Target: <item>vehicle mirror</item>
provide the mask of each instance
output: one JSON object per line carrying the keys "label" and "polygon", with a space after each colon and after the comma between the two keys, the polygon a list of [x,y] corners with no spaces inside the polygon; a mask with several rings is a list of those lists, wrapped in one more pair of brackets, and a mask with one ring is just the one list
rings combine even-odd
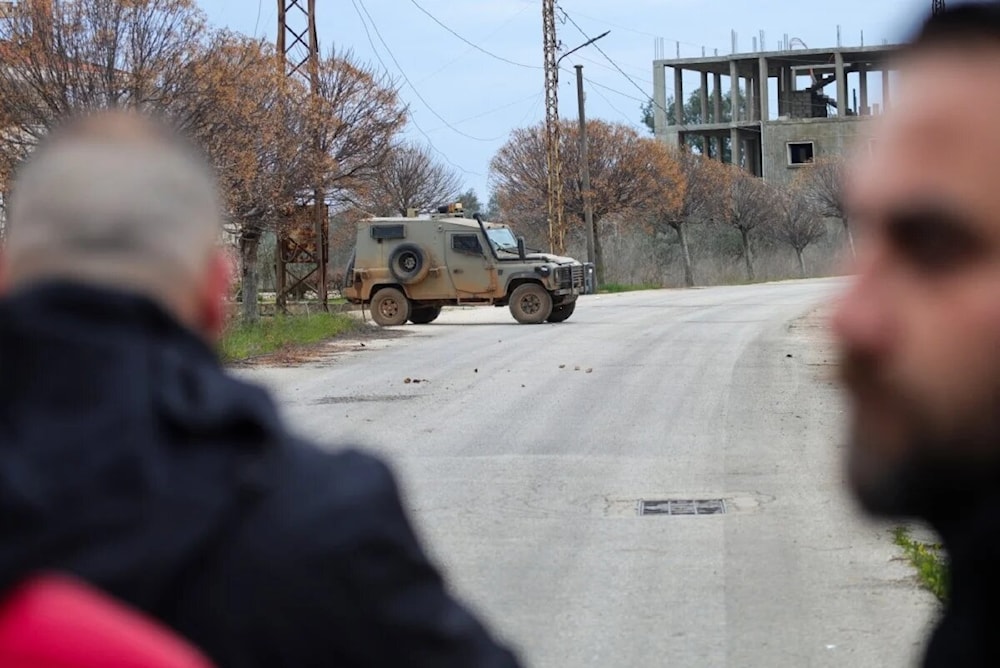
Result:
{"label": "vehicle mirror", "polygon": [[517,237],[517,243],[519,258],[521,262],[524,262],[526,258],[525,243],[524,237]]}

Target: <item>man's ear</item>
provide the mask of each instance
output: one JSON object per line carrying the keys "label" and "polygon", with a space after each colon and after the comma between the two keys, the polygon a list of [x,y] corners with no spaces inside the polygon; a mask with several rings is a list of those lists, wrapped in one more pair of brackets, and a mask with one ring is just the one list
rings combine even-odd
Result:
{"label": "man's ear", "polygon": [[226,321],[227,298],[233,279],[231,265],[226,253],[221,248],[213,251],[209,261],[200,299],[200,312],[199,316],[201,333],[210,341],[215,342],[221,337]]}

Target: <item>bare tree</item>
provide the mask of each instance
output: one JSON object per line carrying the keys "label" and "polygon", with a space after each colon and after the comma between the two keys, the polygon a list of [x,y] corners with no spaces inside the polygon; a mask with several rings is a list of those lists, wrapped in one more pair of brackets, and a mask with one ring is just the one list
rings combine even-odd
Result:
{"label": "bare tree", "polygon": [[350,51],[333,51],[319,63],[320,86],[309,117],[313,135],[317,137],[323,166],[321,184],[334,204],[356,202],[379,174],[407,119],[407,111],[399,98],[396,84],[387,76],[356,60]]}
{"label": "bare tree", "polygon": [[726,206],[722,215],[722,222],[736,229],[740,234],[743,254],[746,266],[748,280],[755,280],[753,264],[753,236],[764,226],[775,218],[777,203],[777,193],[762,180],[737,167],[730,167]]}
{"label": "bare tree", "polygon": [[163,112],[181,95],[191,94],[190,81],[184,66],[202,48],[208,35],[203,15],[192,0],[145,0],[141,2],[121,0],[21,0],[7,19],[0,21],[0,42],[3,46],[4,67],[0,68],[0,125],[4,130],[0,151],[0,176],[9,175],[12,164],[16,165],[61,117],[83,110],[110,107],[130,107]]}
{"label": "bare tree", "polygon": [[406,215],[408,210],[412,208],[420,212],[427,212],[438,206],[458,199],[461,186],[460,178],[446,166],[435,160],[428,148],[412,145],[398,144],[390,150],[382,168],[373,179],[368,198],[370,202],[369,209],[377,215]]}
{"label": "bare tree", "polygon": [[244,317],[256,319],[257,257],[260,239],[267,230],[275,230],[312,187],[322,187],[333,203],[355,201],[381,166],[407,115],[391,81],[353,60],[350,53],[332,53],[321,61],[319,94],[311,95],[303,83],[286,78],[280,59],[268,43],[232,34],[210,32],[194,0],[22,0],[10,19],[0,22],[0,129],[0,194],[15,167],[60,118],[80,111],[110,107],[134,108],[163,114],[200,142],[218,171],[226,200],[229,228],[239,241],[244,281]]}
{"label": "bare tree", "polygon": [[[564,121],[561,133],[564,184],[563,199],[566,217],[572,227],[582,231],[584,222],[584,198],[589,196],[596,228],[601,231],[600,221],[605,217],[624,212],[644,212],[662,193],[657,176],[663,174],[661,167],[668,158],[662,142],[641,136],[633,129],[625,125],[593,120],[587,122],[591,192],[584,193],[580,175],[579,127],[577,123]],[[509,217],[515,216],[519,223],[529,223],[538,238],[546,222],[548,186],[544,130],[544,124],[515,130],[491,161],[491,181],[502,211]],[[603,257],[602,238],[600,232],[595,239],[595,256],[599,281],[603,280]],[[637,213],[632,219],[638,225],[641,221]]]}
{"label": "bare tree", "polygon": [[795,184],[807,199],[822,216],[838,219],[841,223],[853,257],[856,251],[844,201],[843,187],[844,171],[844,159],[838,156],[820,158],[804,168],[797,177]]}
{"label": "bare tree", "polygon": [[231,34],[218,34],[211,47],[190,61],[187,66],[193,93],[171,107],[170,114],[201,144],[217,170],[226,205],[227,230],[237,239],[241,264],[243,319],[250,323],[258,318],[257,289],[259,280],[258,259],[260,241],[266,232],[275,230],[320,169],[316,154],[308,140],[310,128],[307,117],[308,91],[299,83],[286,80],[282,67],[271,45],[262,41]]}
{"label": "bare tree", "polygon": [[660,177],[661,196],[651,206],[650,211],[654,228],[661,232],[667,227],[676,233],[680,244],[686,287],[694,287],[695,279],[687,232],[689,226],[710,221],[721,214],[728,174],[724,164],[693,153],[687,147],[672,153],[674,167]]}
{"label": "bare tree", "polygon": [[821,239],[826,233],[826,226],[821,216],[812,202],[808,200],[798,188],[788,187],[778,193],[779,213],[767,227],[767,232],[774,240],[789,246],[795,251],[801,278],[806,277],[806,268],[803,255],[806,248]]}

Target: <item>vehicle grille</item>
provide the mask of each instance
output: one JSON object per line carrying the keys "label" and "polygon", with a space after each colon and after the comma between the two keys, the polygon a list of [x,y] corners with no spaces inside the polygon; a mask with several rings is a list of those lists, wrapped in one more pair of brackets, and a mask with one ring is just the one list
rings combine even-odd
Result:
{"label": "vehicle grille", "polygon": [[585,274],[583,265],[572,265],[568,266],[561,266],[556,269],[556,274],[560,288],[578,288],[582,289],[584,286]]}

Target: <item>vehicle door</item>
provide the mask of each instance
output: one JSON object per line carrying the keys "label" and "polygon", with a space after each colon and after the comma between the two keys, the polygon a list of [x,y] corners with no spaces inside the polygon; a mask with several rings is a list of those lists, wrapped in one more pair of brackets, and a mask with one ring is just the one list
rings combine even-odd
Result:
{"label": "vehicle door", "polygon": [[493,297],[497,288],[497,275],[495,263],[486,248],[480,232],[472,230],[466,231],[448,231],[445,241],[446,245],[445,254],[448,259],[448,270],[458,301],[484,300]]}

